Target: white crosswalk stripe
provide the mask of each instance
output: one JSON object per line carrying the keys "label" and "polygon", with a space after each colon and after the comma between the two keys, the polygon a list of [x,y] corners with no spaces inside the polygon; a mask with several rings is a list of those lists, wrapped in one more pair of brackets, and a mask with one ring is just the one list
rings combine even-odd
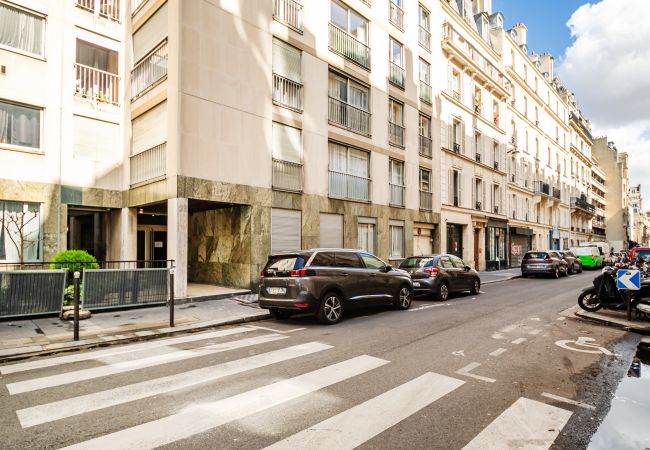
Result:
{"label": "white crosswalk stripe", "polygon": [[268,334],[250,338],[209,345],[195,350],[182,350],[166,354],[129,361],[54,375],[12,383],[6,385],[9,393],[13,395],[67,384],[126,372],[138,369],[147,368],[154,366],[217,353],[289,338],[288,336],[275,334]]}

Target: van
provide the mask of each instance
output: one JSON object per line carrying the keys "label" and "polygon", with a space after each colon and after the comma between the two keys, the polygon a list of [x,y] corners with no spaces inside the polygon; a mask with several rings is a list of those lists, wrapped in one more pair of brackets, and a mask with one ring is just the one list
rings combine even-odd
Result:
{"label": "van", "polygon": [[570,249],[580,260],[582,264],[583,268],[591,268],[595,269],[602,268],[604,263],[603,255],[601,253],[601,249],[596,246],[581,246]]}

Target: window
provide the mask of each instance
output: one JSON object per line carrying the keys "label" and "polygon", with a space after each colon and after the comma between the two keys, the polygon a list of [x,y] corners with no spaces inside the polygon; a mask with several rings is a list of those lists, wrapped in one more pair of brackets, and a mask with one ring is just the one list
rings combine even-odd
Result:
{"label": "window", "polygon": [[375,257],[369,254],[361,254],[361,257],[367,269],[383,270],[385,267],[385,265],[382,261]]}
{"label": "window", "polygon": [[132,41],[133,45],[133,62],[136,63],[145,57],[152,50],[166,38],[168,34],[168,7],[166,3],[158,9],[133,35]]}
{"label": "window", "polygon": [[420,168],[419,172],[420,186],[420,209],[427,210],[432,210],[432,196],[431,175],[431,171],[427,169]]}
{"label": "window", "polygon": [[496,214],[500,213],[501,195],[500,190],[500,186],[496,184],[493,184],[491,201],[493,206],[493,212]]}
{"label": "window", "polygon": [[451,259],[447,256],[441,256],[439,262],[439,267],[446,269],[450,269],[454,268],[454,266]]}
{"label": "window", "polygon": [[298,251],[301,247],[301,211],[297,210],[292,210],[273,208],[271,210],[271,252],[274,253],[284,251]]}
{"label": "window", "polygon": [[343,221],[343,215],[337,214],[320,213],[320,248],[342,248],[344,240],[343,235],[344,226]]}
{"label": "window", "polygon": [[329,105],[329,121],[347,128],[359,133],[366,134],[370,133],[369,97],[370,93],[367,87],[358,83],[353,80],[330,71],[328,87],[330,100]]}
{"label": "window", "polygon": [[40,149],[41,125],[41,109],[0,101],[0,143],[18,147],[34,149]]}
{"label": "window", "polygon": [[448,191],[450,196],[448,203],[454,206],[462,206],[461,191],[461,173],[457,170],[451,170],[449,176],[449,189]]}
{"label": "window", "polygon": [[314,257],[309,266],[324,267],[333,267],[335,264],[335,253],[331,252],[318,252]]}
{"label": "window", "polygon": [[113,50],[101,47],[97,45],[77,39],[76,46],[76,92],[84,98],[88,98],[108,102],[114,104],[118,104],[120,99],[118,92],[119,87],[118,68],[118,53]]}
{"label": "window", "polygon": [[[35,261],[40,259],[41,239],[40,228],[41,230],[40,217],[40,204],[36,203],[29,203],[5,201],[0,201],[0,260],[14,262],[20,262],[21,258],[21,247],[23,247],[22,259],[24,262],[29,261]],[[22,227],[22,233],[19,231]]]}
{"label": "window", "polygon": [[404,61],[403,50],[403,45],[391,37],[389,40],[389,81],[399,87],[404,87],[405,79]]}
{"label": "window", "polygon": [[494,140],[492,150],[493,150],[492,154],[493,158],[493,165],[496,170],[499,170],[500,154],[499,148],[499,144],[495,141]]}
{"label": "window", "polygon": [[461,96],[462,88],[460,74],[457,70],[453,69],[452,70],[452,93],[451,93],[454,99],[460,102],[461,100]]}
{"label": "window", "polygon": [[430,76],[430,64],[422,59],[420,57],[419,62],[419,69],[420,91],[420,99],[425,102],[430,104],[431,100],[432,92]]}
{"label": "window", "polygon": [[404,14],[402,2],[404,0],[389,0],[389,21],[394,25],[401,30],[403,29],[403,16]]}
{"label": "window", "polygon": [[527,119],[528,117],[528,99],[525,95],[524,97],[524,115]]}
{"label": "window", "polygon": [[299,129],[276,122],[272,122],[273,148],[273,158],[279,160],[297,163],[301,163],[301,130]]}
{"label": "window", "polygon": [[452,133],[452,150],[457,153],[460,153],[464,151],[463,146],[464,138],[463,140],[464,132],[464,127],[462,123],[458,120],[454,120],[452,126],[451,135]]}
{"label": "window", "polygon": [[462,269],[464,269],[466,265],[459,257],[452,255],[448,258],[450,258],[455,268]]}
{"label": "window", "polygon": [[432,156],[432,149],[431,126],[431,119],[427,116],[420,114],[419,117],[419,151],[420,155],[431,158]]}
{"label": "window", "polygon": [[499,126],[499,105],[497,100],[495,100],[494,99],[492,108],[493,120],[494,125]]}
{"label": "window", "polygon": [[359,218],[357,227],[358,237],[358,248],[366,251],[370,253],[375,253],[376,231],[376,223],[375,219]]}
{"label": "window", "polygon": [[477,162],[481,162],[481,148],[482,136],[480,132],[476,131],[474,132],[473,145],[475,154],[475,158]]}
{"label": "window", "polygon": [[482,114],[482,109],[483,105],[482,94],[480,87],[476,86],[474,89],[474,95],[473,102],[474,112],[478,114]]}
{"label": "window", "polygon": [[427,50],[430,50],[431,33],[430,32],[430,12],[421,5],[418,5],[418,9],[419,37],[419,44]]}
{"label": "window", "polygon": [[23,9],[2,2],[0,5],[0,45],[25,52],[32,55],[40,56],[44,56],[44,35],[45,19],[41,16],[30,13]]}
{"label": "window", "polygon": [[404,258],[404,227],[403,223],[397,222],[389,222],[389,228],[390,250],[389,254],[391,259]]}
{"label": "window", "polygon": [[73,115],[74,144],[73,151],[75,158],[84,158],[95,161],[100,162],[114,163],[120,160],[121,155],[117,151],[120,147],[121,136],[119,124],[94,119],[78,115]]}
{"label": "window", "polygon": [[302,107],[301,62],[301,51],[298,49],[274,38],[273,41],[272,67],[273,73],[273,101],[278,104],[300,111]]}
{"label": "window", "polygon": [[370,181],[369,176],[369,162],[370,156],[368,152],[344,146],[330,141],[329,148],[329,192],[332,197],[348,198],[366,201],[370,201],[369,190]]}
{"label": "window", "polygon": [[342,3],[335,1],[331,1],[331,22],[340,28],[353,36],[358,40],[365,44],[368,44],[368,21],[363,17]]}
{"label": "window", "polygon": [[389,143],[400,147],[404,147],[404,123],[403,104],[392,99],[389,99]]}
{"label": "window", "polygon": [[404,162],[391,159],[389,161],[389,177],[390,199],[390,204],[400,206],[404,206]]}
{"label": "window", "polygon": [[474,178],[473,195],[473,201],[474,205],[473,205],[476,210],[480,210],[484,209],[485,204],[484,199],[484,194],[483,181],[479,178]]}
{"label": "window", "polygon": [[335,266],[345,268],[363,268],[363,265],[359,257],[356,253],[350,252],[335,252]]}

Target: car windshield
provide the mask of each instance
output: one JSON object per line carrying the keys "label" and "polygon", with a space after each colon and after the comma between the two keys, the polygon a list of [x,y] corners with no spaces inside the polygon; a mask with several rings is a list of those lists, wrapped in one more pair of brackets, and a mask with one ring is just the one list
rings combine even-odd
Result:
{"label": "car windshield", "polygon": [[264,271],[264,277],[274,277],[289,276],[291,270],[299,269],[303,268],[305,261],[302,256],[294,255],[289,255],[285,256],[270,256]]}
{"label": "car windshield", "polygon": [[524,260],[533,259],[544,259],[548,256],[546,252],[530,252],[525,254],[524,259]]}
{"label": "car windshield", "polygon": [[635,257],[639,257],[643,258],[646,262],[650,262],[650,250],[642,250],[638,251],[635,251]]}
{"label": "car windshield", "polygon": [[399,268],[403,269],[418,268],[422,268],[434,258],[428,257],[410,257],[403,260],[399,267]]}
{"label": "car windshield", "polygon": [[578,255],[591,255],[593,254],[593,250],[591,250],[595,247],[579,247],[574,250],[574,252]]}

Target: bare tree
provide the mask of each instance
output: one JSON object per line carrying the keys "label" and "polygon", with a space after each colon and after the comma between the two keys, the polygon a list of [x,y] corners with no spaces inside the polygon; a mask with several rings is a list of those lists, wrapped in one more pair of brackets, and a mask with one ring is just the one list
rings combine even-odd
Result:
{"label": "bare tree", "polygon": [[3,229],[17,251],[20,265],[22,266],[24,262],[25,254],[26,249],[35,244],[37,245],[40,241],[38,232],[34,238],[29,231],[28,225],[39,217],[38,207],[30,210],[28,206],[24,205],[21,211],[5,212],[4,217],[0,216],[0,220]]}

